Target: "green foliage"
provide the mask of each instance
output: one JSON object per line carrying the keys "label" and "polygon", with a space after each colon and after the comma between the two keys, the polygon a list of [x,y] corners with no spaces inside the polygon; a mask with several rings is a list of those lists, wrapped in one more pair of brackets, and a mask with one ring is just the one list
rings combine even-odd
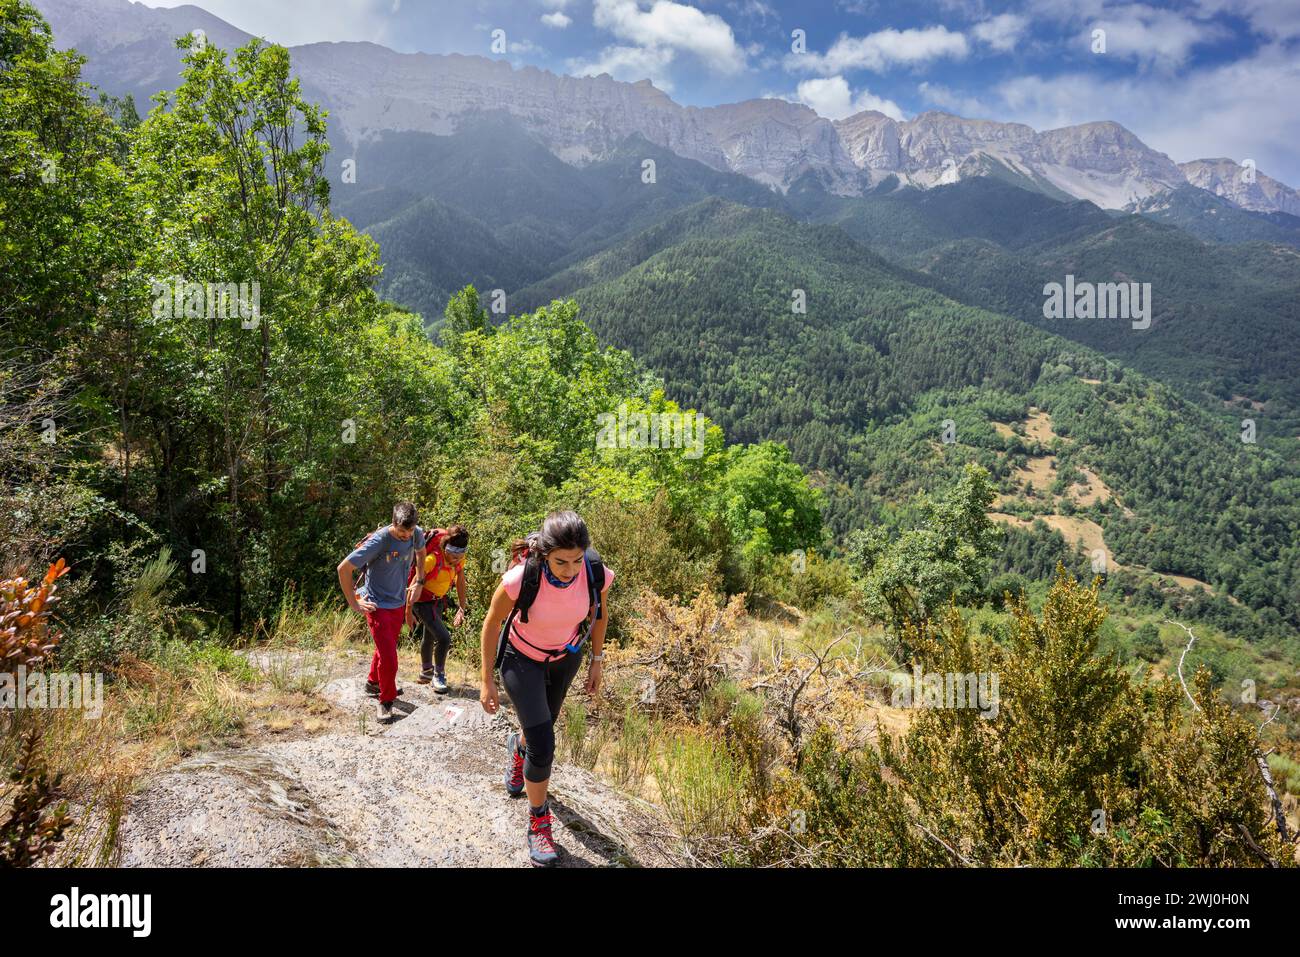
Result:
{"label": "green foliage", "polygon": [[1132,637],[1131,642],[1132,651],[1138,657],[1149,662],[1159,661],[1164,654],[1164,647],[1160,637],[1158,628],[1153,623],[1147,622],[1140,626]]}
{"label": "green foliage", "polygon": [[902,736],[882,735],[879,751],[844,747],[825,726],[806,743],[797,776],[782,778],[771,811],[781,821],[796,815],[803,827],[788,840],[757,843],[754,851],[767,862],[878,865],[1019,866],[1255,866],[1290,863],[1289,850],[1278,838],[1257,764],[1259,745],[1255,729],[1215,692],[1204,669],[1195,677],[1190,708],[1175,678],[1140,685],[1097,651],[1105,611],[1097,604],[1097,587],[1086,588],[1061,573],[1039,616],[1017,601],[1013,628],[1005,645],[972,635],[954,610],[937,630],[913,628],[912,641],[925,674],[997,675],[996,713],[970,707],[922,707]]}
{"label": "green foliage", "polygon": [[471,284],[458,291],[448,300],[444,313],[444,321],[441,331],[442,342],[454,357],[460,357],[462,353],[461,340],[470,333],[477,333],[482,336],[489,336],[493,330],[487,310],[481,307],[477,289]]}
{"label": "green foliage", "polygon": [[75,51],[57,51],[48,26],[33,7],[22,0],[0,1],[0,169],[0,263],[0,359],[18,355],[32,363],[51,356],[80,332],[84,317],[100,311],[105,276],[121,268],[125,257],[123,243],[133,234],[121,207],[124,180],[113,158],[121,154],[125,137],[109,116],[88,100],[78,79],[84,58]]}
{"label": "green foliage", "polygon": [[764,442],[758,445],[742,447],[734,446],[728,450],[728,461],[724,480],[727,492],[722,508],[722,517],[734,541],[738,543],[745,559],[760,555],[783,554],[820,545],[822,493],[810,487],[800,467],[791,460],[790,452],[785,446],[772,442]]}
{"label": "green foliage", "polygon": [[[729,451],[719,428],[700,418],[701,449],[597,449],[599,417],[624,408],[681,412],[629,354],[602,346],[569,300],[517,315],[496,328],[471,285],[446,303],[442,349],[430,342],[419,316],[384,304],[371,289],[380,273],[376,244],[330,213],[323,115],[302,97],[285,49],[255,41],[229,54],[212,44],[184,50],[182,83],[140,122],[131,101],[94,101],[76,82],[79,59],[54,52],[43,23],[26,5],[6,3],[4,96],[20,107],[4,113],[4,150],[23,176],[44,151],[61,157],[54,181],[0,195],[6,251],[31,272],[4,276],[31,295],[11,296],[31,322],[6,322],[0,349],[30,349],[37,335],[55,352],[49,367],[6,365],[0,383],[5,399],[3,442],[15,465],[4,472],[6,533],[20,558],[73,547],[85,552],[81,598],[66,660],[102,664],[152,649],[170,634],[199,633],[183,613],[163,622],[159,609],[171,606],[217,614],[238,634],[275,615],[288,590],[310,603],[334,591],[333,565],[402,496],[419,501],[427,524],[465,523],[471,530],[470,586],[475,609],[483,609],[500,570],[494,557],[556,505],[578,505],[592,514],[628,599],[647,585],[685,596],[714,585],[734,554],[820,540],[818,500],[786,452],[771,446]],[[57,414],[59,443],[41,442],[40,423]],[[67,313],[68,336],[52,335],[47,318]],[[613,501],[648,523],[632,529]],[[66,236],[49,230],[53,221],[75,225]]]}
{"label": "green foliage", "polygon": [[[1213,680],[1235,681],[1264,660],[1227,634],[1264,638],[1283,677],[1300,606],[1294,432],[1235,442],[1236,390],[1266,402],[1282,427],[1293,411],[1294,347],[1256,358],[1230,342],[1222,375],[1209,368],[1226,302],[1257,337],[1270,337],[1295,315],[1294,256],[1264,247],[1205,251],[1175,231],[988,184],[845,199],[797,185],[788,198],[637,141],[578,171],[497,117],[450,137],[400,136],[360,147],[381,189],[329,189],[323,112],[303,98],[285,49],[255,41],[230,55],[210,45],[186,54],[181,85],[141,120],[131,100],[94,99],[29,3],[0,0],[0,359],[0,537],[11,565],[65,552],[77,558],[60,664],[158,672],[124,701],[127,724],[138,731],[183,719],[187,736],[231,736],[243,720],[227,686],[251,675],[225,638],[296,629],[306,609],[337,601],[333,565],[403,497],[418,502],[424,525],[467,524],[471,615],[481,615],[503,568],[504,548],[556,506],[579,507],[617,578],[611,635],[654,647],[655,719],[622,700],[610,720],[570,697],[560,730],[570,760],[595,768],[611,741],[615,775],[635,786],[651,764],[668,813],[704,859],[731,863],[886,864],[1254,864],[1281,858],[1258,783],[1254,729],[1214,693]],[[878,750],[830,732],[793,736],[786,769],[762,695],[727,677],[722,632],[740,613],[738,590],[812,609],[819,629],[859,597],[927,671],[998,674],[999,716],[929,708]],[[1014,476],[1043,447],[992,425],[1022,420],[1031,404],[1051,412],[1058,434],[1056,492],[1092,468],[1124,502],[1086,507],[1122,562],[1193,575],[1234,596],[1170,595],[1127,571],[1110,575],[1103,593],[1153,613],[1169,606],[1219,630],[1199,646],[1192,710],[1175,681],[1139,684],[1115,663],[1129,652],[1150,662],[1164,654],[1157,629],[1104,623],[1100,594],[1050,571],[1085,564],[1045,523],[1003,533],[986,516],[999,489],[1004,510],[1032,518],[1053,507]],[[1177,293],[1155,340],[1097,328],[1032,329],[1041,282],[1076,267],[1098,278],[1129,269]],[[610,415],[691,416],[699,444],[689,448],[601,442]],[[55,790],[33,757],[25,764],[20,845],[36,850]],[[209,284],[257,283],[257,322],[208,311]],[[527,306],[497,326],[469,279]],[[358,629],[357,619],[335,615],[314,626],[312,644]],[[657,158],[662,188],[628,190],[645,156]],[[865,525],[842,556],[823,537],[823,516],[836,534]],[[1106,354],[1180,383],[1178,393],[1106,359]],[[1273,755],[1278,777],[1291,781],[1294,761]],[[45,419],[58,421],[57,444],[39,438]],[[843,226],[798,224],[772,208]],[[470,623],[457,650],[478,654]],[[852,239],[889,240],[877,256]],[[808,312],[791,309],[793,289],[807,294]],[[428,339],[440,311],[441,346]]]}
{"label": "green foliage", "polygon": [[895,539],[882,529],[870,529],[856,535],[849,545],[850,560],[859,568],[868,607],[891,625],[897,635],[902,636],[908,622],[925,624],[952,600],[965,604],[981,598],[987,561],[997,547],[1001,533],[986,516],[994,495],[986,472],[978,466],[968,466],[959,484],[937,499],[922,497],[917,504],[919,522]]}
{"label": "green foliage", "polygon": [[899,866],[943,865],[942,851],[927,845],[910,820],[908,809],[899,791],[888,784],[876,751],[846,750],[837,744],[834,734],[825,726],[818,728],[805,745],[798,773],[780,778],[772,815],[780,826],[781,841],[771,840],[758,845],[759,860],[834,867],[880,866],[884,861]]}
{"label": "green foliage", "polygon": [[722,860],[729,851],[730,835],[744,831],[744,822],[750,814],[755,793],[748,769],[717,736],[688,729],[669,738],[654,769],[665,811],[677,831],[701,853],[714,860]]}

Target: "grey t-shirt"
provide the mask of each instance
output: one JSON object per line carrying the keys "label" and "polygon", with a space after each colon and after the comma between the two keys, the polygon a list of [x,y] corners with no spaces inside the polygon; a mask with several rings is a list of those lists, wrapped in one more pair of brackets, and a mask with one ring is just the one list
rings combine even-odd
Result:
{"label": "grey t-shirt", "polygon": [[423,530],[417,526],[411,538],[403,543],[393,536],[389,526],[384,526],[367,537],[347,558],[355,568],[367,568],[365,580],[357,594],[374,602],[380,608],[389,609],[404,607],[406,585],[414,551],[424,547],[425,537]]}

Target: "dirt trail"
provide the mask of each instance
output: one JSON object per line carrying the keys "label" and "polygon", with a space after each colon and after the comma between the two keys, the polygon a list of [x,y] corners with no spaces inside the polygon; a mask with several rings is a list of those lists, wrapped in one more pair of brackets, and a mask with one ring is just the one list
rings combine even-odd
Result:
{"label": "dirt trail", "polygon": [[[356,716],[356,727],[293,740],[253,740],[247,748],[200,753],[152,779],[131,800],[119,836],[123,866],[529,866],[524,844],[527,809],[524,800],[507,797],[502,786],[506,736],[511,726],[507,708],[492,717],[481,711],[476,692],[436,696],[427,687],[405,682],[398,720],[384,727],[373,719],[373,699],[363,696],[361,671],[326,682],[317,693],[340,711]],[[562,866],[681,866],[670,829],[650,807],[614,791],[587,771],[557,762],[552,780],[551,801]]]}

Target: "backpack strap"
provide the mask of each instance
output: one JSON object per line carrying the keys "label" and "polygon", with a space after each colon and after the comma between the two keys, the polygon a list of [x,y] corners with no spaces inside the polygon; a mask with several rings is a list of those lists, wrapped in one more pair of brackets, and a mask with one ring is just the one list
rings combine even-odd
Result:
{"label": "backpack strap", "polygon": [[[435,564],[433,569],[426,577],[425,589],[427,589],[427,579],[431,577],[436,578],[440,570],[446,567],[445,556],[440,545],[434,550],[432,544],[445,531],[435,527],[434,529],[423,530],[426,554],[433,549],[435,557]],[[407,585],[409,585],[414,581],[419,569],[413,550],[412,563],[408,573]]]}
{"label": "backpack strap", "polygon": [[601,618],[604,614],[603,603],[603,593],[606,579],[604,566],[600,554],[593,548],[588,548],[585,553],[589,592],[589,616],[591,621]]}
{"label": "backpack strap", "polygon": [[[541,556],[530,556],[525,563],[518,596],[499,636],[495,667],[500,667],[516,615],[524,624],[528,622],[528,610],[534,602],[539,591],[542,573]],[[593,548],[588,548],[584,554],[589,596],[589,608],[585,629],[580,629],[577,638],[563,649],[563,653],[578,653],[589,635],[596,620],[604,616],[603,593],[606,577],[603,562],[598,552]],[[547,655],[548,660],[558,659],[563,654],[552,650],[537,648],[517,631],[513,634],[530,647]]]}
{"label": "backpack strap", "polygon": [[579,653],[584,643],[590,635],[596,620],[604,616],[603,601],[603,593],[605,582],[605,569],[599,554],[594,548],[588,548],[584,555],[584,563],[586,567],[589,598],[589,608],[585,629],[580,629],[576,639],[564,647],[570,653]]}
{"label": "backpack strap", "polygon": [[522,622],[529,623],[528,611],[535,600],[540,588],[542,573],[542,556],[530,554],[524,565],[519,594],[514,606]]}
{"label": "backpack strap", "polygon": [[[368,562],[361,567],[358,575],[354,583],[354,591],[362,587],[366,578],[369,566],[373,562]],[[361,547],[378,535],[382,534],[388,526],[380,526],[380,527],[373,532],[368,534],[355,546],[354,550]]]}

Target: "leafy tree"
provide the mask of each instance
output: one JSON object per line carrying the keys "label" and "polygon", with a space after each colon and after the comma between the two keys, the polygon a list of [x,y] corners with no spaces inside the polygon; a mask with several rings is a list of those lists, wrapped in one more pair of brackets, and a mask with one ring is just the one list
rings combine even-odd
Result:
{"label": "leafy tree", "polygon": [[909,622],[922,628],[951,601],[963,603],[977,602],[982,595],[988,559],[997,547],[1002,534],[986,515],[994,495],[985,469],[968,465],[961,480],[948,492],[937,498],[922,496],[917,504],[918,522],[895,539],[878,527],[858,533],[849,544],[850,559],[859,568],[868,605],[889,623],[898,637],[903,635]]}
{"label": "leafy tree", "polygon": [[50,30],[35,8],[23,0],[0,0],[0,169],[0,262],[0,353],[18,354],[31,363],[52,357],[76,334],[82,317],[99,311],[105,276],[122,265],[121,205],[123,181],[114,157],[121,154],[124,136],[112,120],[86,97],[79,77],[84,58],[74,51],[56,51]]}
{"label": "leafy tree", "polygon": [[444,313],[444,323],[441,330],[441,336],[444,346],[454,355],[459,355],[462,350],[462,339],[469,333],[490,334],[492,330],[489,314],[481,305],[478,293],[473,285],[468,285],[452,296],[447,303]]}
{"label": "leafy tree", "polygon": [[1134,634],[1132,640],[1132,650],[1136,656],[1150,662],[1156,662],[1163,656],[1164,652],[1163,644],[1160,639],[1158,627],[1149,622],[1141,624]]}

